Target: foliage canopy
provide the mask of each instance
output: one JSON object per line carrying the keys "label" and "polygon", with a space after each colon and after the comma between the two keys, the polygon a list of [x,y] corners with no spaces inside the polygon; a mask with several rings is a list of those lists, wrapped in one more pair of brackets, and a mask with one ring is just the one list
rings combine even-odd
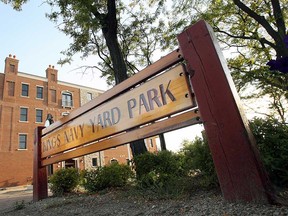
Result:
{"label": "foliage canopy", "polygon": [[[288,74],[277,71],[270,71],[266,63],[275,58],[279,59],[288,56],[288,48],[285,43],[285,37],[287,33],[288,0],[265,1],[231,0],[226,1],[220,0],[207,0],[203,1],[193,0],[186,0],[184,1],[178,1],[174,2],[174,10],[171,16],[167,33],[165,39],[165,45],[169,46],[175,37],[183,28],[200,19],[207,21],[213,28],[224,50],[229,50],[228,63],[238,90],[244,90],[248,88],[248,93],[246,98],[258,98],[266,95],[270,97],[270,108],[275,110],[282,122],[286,122],[287,114],[285,115],[288,96]],[[251,92],[251,85],[255,87]],[[178,15],[177,19],[173,18]]]}
{"label": "foliage canopy", "polygon": [[[90,68],[101,72],[102,76],[106,77],[108,83],[112,85],[117,84],[144,67],[152,63],[157,50],[167,50],[177,47],[176,35],[183,31],[183,29],[201,19],[206,20],[213,28],[224,50],[229,50],[228,63],[238,90],[243,91],[242,95],[247,99],[269,96],[269,106],[283,123],[287,118],[288,88],[288,73],[282,73],[276,70],[270,71],[266,63],[273,59],[288,58],[288,49],[284,39],[287,33],[288,0],[279,0],[267,1],[257,0],[253,1],[245,0],[185,0],[177,1],[157,0],[142,1],[138,0],[126,1],[104,0],[93,1],[61,0],[48,0],[47,3],[51,5],[53,9],[52,13],[47,15],[49,19],[56,22],[60,30],[74,40],[67,49],[62,52],[66,56],[59,63],[71,62],[73,56],[77,53],[81,53],[83,58],[92,55],[98,56],[97,63]],[[11,4],[18,11],[27,0],[1,0],[2,2]],[[283,64],[288,65],[287,60]]]}

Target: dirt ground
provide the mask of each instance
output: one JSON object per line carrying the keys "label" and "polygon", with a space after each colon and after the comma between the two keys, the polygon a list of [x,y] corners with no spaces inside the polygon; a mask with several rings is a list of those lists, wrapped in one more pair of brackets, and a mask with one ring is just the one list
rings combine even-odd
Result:
{"label": "dirt ground", "polygon": [[[114,216],[146,216],[168,216],[172,215],[199,216],[207,215],[210,216],[249,216],[251,215],[256,216],[261,215],[272,216],[270,215],[284,216],[288,215],[288,207],[280,205],[268,205],[248,203],[230,203],[224,200],[220,192],[216,190],[208,191],[199,191],[192,194],[184,199],[154,199],[151,197],[143,197],[135,196],[126,190],[116,190],[108,191],[103,194],[83,195],[74,195],[63,197],[51,197],[41,201],[33,203],[33,192],[32,188],[19,188],[0,190],[0,215],[7,216],[53,216],[59,215],[63,216],[80,215],[90,216],[101,215],[105,216],[109,215]],[[23,208],[15,209],[17,206],[20,207],[23,200],[24,202]]]}
{"label": "dirt ground", "polygon": [[0,190],[0,214],[8,209],[12,209],[18,204],[16,203],[20,203],[23,201],[26,203],[28,203],[32,201],[33,199],[33,190],[32,186],[21,186],[17,187],[14,187]]}

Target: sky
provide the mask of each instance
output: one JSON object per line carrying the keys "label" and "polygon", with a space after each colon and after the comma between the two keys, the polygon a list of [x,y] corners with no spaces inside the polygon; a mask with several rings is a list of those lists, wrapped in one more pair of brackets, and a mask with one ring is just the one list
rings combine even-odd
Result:
{"label": "sky", "polygon": [[[13,10],[11,6],[0,2],[0,25],[1,29],[0,38],[0,72],[4,73],[4,65],[5,59],[10,54],[15,55],[19,62],[19,71],[22,72],[45,77],[46,75],[45,71],[49,65],[54,65],[58,72],[58,79],[62,81],[104,90],[109,88],[104,79],[99,78],[100,73],[89,73],[84,75],[79,71],[73,70],[80,66],[85,65],[93,65],[97,60],[95,56],[90,57],[84,61],[79,56],[73,57],[74,61],[69,65],[61,66],[57,64],[58,60],[64,56],[59,53],[68,48],[69,43],[73,41],[70,38],[56,28],[56,24],[51,22],[44,15],[50,11],[50,7],[38,1],[28,1],[23,7],[21,12]],[[177,151],[181,148],[181,144],[184,139],[193,140],[197,136],[201,136],[201,132],[204,128],[200,125],[196,125],[165,134],[166,145],[168,150]]]}
{"label": "sky", "polygon": [[19,71],[45,77],[45,71],[49,65],[54,65],[57,70],[58,68],[58,79],[62,81],[83,85],[100,89],[107,90],[108,87],[104,79],[100,79],[98,73],[83,75],[80,70],[74,71],[73,70],[82,65],[92,65],[96,61],[96,57],[91,57],[85,61],[82,61],[78,55],[71,65],[67,64],[62,67],[56,63],[59,59],[65,57],[59,53],[68,48],[69,44],[72,40],[67,36],[56,28],[56,24],[50,21],[45,17],[45,13],[50,12],[50,7],[45,4],[41,4],[41,1],[28,1],[20,12],[13,10],[11,6],[0,2],[0,24],[1,28],[0,41],[0,71],[3,72],[5,59],[9,54],[16,55],[16,57],[19,61]]}

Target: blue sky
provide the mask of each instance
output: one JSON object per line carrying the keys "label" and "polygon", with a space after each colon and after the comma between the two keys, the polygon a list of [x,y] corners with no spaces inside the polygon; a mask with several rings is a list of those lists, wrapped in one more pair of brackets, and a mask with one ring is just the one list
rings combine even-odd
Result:
{"label": "blue sky", "polygon": [[60,52],[66,49],[71,41],[70,38],[56,28],[56,24],[51,22],[45,17],[45,13],[50,12],[50,7],[40,1],[28,1],[28,3],[23,6],[23,10],[19,12],[12,9],[12,7],[1,2],[0,5],[0,25],[1,29],[0,40],[0,71],[3,72],[5,59],[9,54],[16,55],[16,57],[19,61],[19,71],[40,76],[45,76],[45,71],[48,65],[54,65],[58,72],[59,80],[78,84],[105,90],[108,88],[104,79],[99,79],[99,74],[95,74],[89,73],[83,76],[80,70],[74,71],[71,70],[83,65],[92,65],[96,61],[96,57],[91,57],[84,62],[80,58],[79,56],[75,58],[71,65],[65,65],[62,67],[56,63],[62,56]]}

